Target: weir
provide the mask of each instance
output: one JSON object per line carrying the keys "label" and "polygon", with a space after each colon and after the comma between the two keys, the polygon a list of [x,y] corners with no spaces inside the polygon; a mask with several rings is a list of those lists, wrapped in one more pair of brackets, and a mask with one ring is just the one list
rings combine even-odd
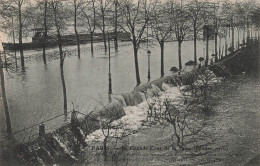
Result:
{"label": "weir", "polygon": [[[180,73],[180,75],[176,74],[163,77],[145,84],[143,84],[135,88],[132,92],[119,95],[111,95],[115,99],[111,103],[105,106],[101,109],[90,114],[78,120],[77,123],[72,124],[68,124],[50,133],[48,133],[31,142],[20,144],[15,146],[14,151],[18,161],[20,164],[33,165],[43,164],[48,165],[58,164],[65,165],[71,165],[79,160],[80,150],[86,146],[85,139],[88,134],[100,128],[100,119],[111,121],[118,119],[125,115],[124,107],[138,105],[146,99],[152,97],[159,92],[165,90],[164,83],[173,86],[185,85],[195,80],[194,79],[197,71],[195,67],[192,71]],[[223,77],[245,71],[251,70],[259,67],[259,42],[257,41],[252,45],[241,49],[232,53],[210,67],[210,68],[218,77]],[[258,61],[255,60],[257,55]]]}
{"label": "weir", "polygon": [[135,88],[132,92],[119,95],[111,95],[115,100],[109,104],[98,110],[84,117],[79,119],[77,124],[68,124],[54,131],[55,132],[48,133],[31,142],[29,142],[17,145],[14,150],[18,157],[19,162],[22,164],[51,164],[64,164],[66,165],[74,163],[78,161],[78,157],[80,153],[80,150],[85,143],[84,140],[88,134],[100,128],[100,119],[103,119],[112,121],[120,118],[125,115],[124,107],[131,106],[135,106],[146,100],[146,97],[149,98],[160,92],[164,90],[163,83],[169,84],[174,86],[181,85],[185,74],[181,75],[166,76],[146,84],[141,85]]}

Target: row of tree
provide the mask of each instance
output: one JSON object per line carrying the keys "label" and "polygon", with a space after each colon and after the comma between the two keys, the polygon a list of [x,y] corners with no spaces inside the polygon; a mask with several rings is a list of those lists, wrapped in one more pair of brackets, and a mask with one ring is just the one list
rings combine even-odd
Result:
{"label": "row of tree", "polygon": [[[259,7],[256,1],[252,0],[231,2],[227,0],[222,1],[218,0],[213,2],[207,1],[191,0],[187,1],[179,0],[139,0],[135,1],[125,0],[65,0],[61,1],[49,0],[37,0],[33,1],[27,0],[13,0],[11,1],[1,0],[2,15],[2,30],[12,36],[14,44],[18,34],[20,48],[21,66],[24,67],[24,59],[22,43],[23,37],[31,34],[33,29],[44,29],[43,52],[43,60],[46,65],[46,55],[45,51],[46,43],[46,37],[50,34],[55,34],[58,42],[58,37],[68,33],[68,28],[73,24],[78,47],[78,56],[80,59],[80,39],[78,29],[81,29],[80,33],[89,33],[91,40],[91,51],[93,55],[93,37],[95,32],[102,32],[105,51],[107,51],[107,33],[112,31],[116,52],[118,49],[118,42],[117,37],[118,31],[126,32],[130,41],[132,41],[135,60],[136,76],[137,84],[140,84],[140,80],[138,62],[138,51],[141,41],[145,40],[149,36],[157,40],[161,48],[161,76],[164,76],[164,65],[163,58],[165,41],[174,39],[178,41],[179,70],[182,68],[181,53],[181,46],[187,35],[193,33],[194,45],[194,62],[197,63],[197,40],[199,32],[204,28],[207,32],[206,36],[210,37],[211,35],[215,35],[215,55],[218,55],[218,51],[217,42],[218,36],[226,36],[227,33],[221,34],[221,28],[226,27],[232,30],[232,41],[231,47],[234,48],[234,28],[243,29],[243,33],[247,30],[247,37],[250,33],[249,30],[253,24],[259,26]],[[58,26],[60,32],[52,31]],[[208,31],[212,25],[214,31]],[[207,52],[206,63],[208,63],[208,54]],[[54,3],[57,8],[52,8]],[[151,31],[145,31],[147,27]]]}

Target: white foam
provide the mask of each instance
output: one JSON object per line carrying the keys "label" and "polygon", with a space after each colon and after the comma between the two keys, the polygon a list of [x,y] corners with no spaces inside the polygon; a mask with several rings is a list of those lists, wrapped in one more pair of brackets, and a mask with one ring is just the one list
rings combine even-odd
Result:
{"label": "white foam", "polygon": [[[132,106],[124,107],[125,115],[119,119],[112,122],[110,125],[118,129],[110,129],[110,136],[121,137],[119,136],[131,134],[136,131],[138,131],[142,126],[143,128],[143,122],[147,120],[148,103],[155,101],[155,97],[152,97],[141,103],[136,106]],[[170,85],[164,84],[165,90],[165,92],[162,92],[161,95],[156,98],[156,100],[158,99],[162,101],[167,98],[171,98],[172,102],[179,103],[181,95],[180,90],[183,87],[171,87]],[[94,142],[102,142],[105,138],[103,134],[102,129],[99,129],[88,135],[85,141],[89,144],[93,141]],[[156,108],[156,107],[160,107],[159,104],[161,103],[157,103],[153,106]],[[108,130],[104,129],[106,133],[107,131]]]}

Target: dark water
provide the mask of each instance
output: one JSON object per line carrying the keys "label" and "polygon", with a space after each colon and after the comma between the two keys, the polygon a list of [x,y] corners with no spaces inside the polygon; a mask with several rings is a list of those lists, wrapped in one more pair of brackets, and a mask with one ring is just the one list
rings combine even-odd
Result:
{"label": "dark water", "polygon": [[[49,57],[46,67],[41,59],[42,50],[34,50],[32,51],[24,51],[25,57],[38,56],[39,58],[30,59],[30,61],[26,61],[26,71],[14,73],[5,72],[7,95],[10,109],[13,128],[17,131],[24,128],[41,122],[63,113],[63,101],[62,88],[60,76],[59,59],[54,60]],[[79,107],[80,111],[84,113],[91,111],[96,107],[106,103],[108,99],[108,55],[104,53],[104,50],[100,49],[102,42],[95,45],[96,50],[93,57],[89,50],[90,44],[81,45],[81,58],[80,60],[75,56],[66,57],[64,66],[64,70],[67,90],[68,104],[68,111],[72,111],[72,102]],[[126,45],[119,47],[119,53],[115,53],[113,47],[111,50],[111,63],[112,85],[113,94],[119,94],[131,91],[136,85],[136,81],[134,61],[132,46],[130,43],[121,43],[118,45]],[[168,70],[173,66],[178,67],[178,42],[167,42],[165,45],[165,74],[168,75],[172,73]],[[155,41],[155,45],[150,49],[152,53],[151,58],[151,81],[160,77],[160,50]],[[148,61],[145,44],[138,54],[140,75],[142,83],[147,83],[147,77]],[[182,60],[183,64],[190,60],[193,60],[193,41],[184,41],[182,45]],[[61,117],[50,121],[46,123],[46,129],[49,131],[65,123],[62,115]],[[197,57],[205,56],[205,41],[198,41],[197,46]],[[214,53],[214,41],[210,40],[209,53],[210,55]],[[71,46],[64,49],[71,51],[73,55],[76,55],[76,46]],[[48,54],[53,54],[59,50],[57,48],[47,50]],[[37,127],[33,129],[32,133],[37,130]],[[224,39],[222,39],[221,44],[224,45]],[[31,133],[29,129],[26,134]]]}

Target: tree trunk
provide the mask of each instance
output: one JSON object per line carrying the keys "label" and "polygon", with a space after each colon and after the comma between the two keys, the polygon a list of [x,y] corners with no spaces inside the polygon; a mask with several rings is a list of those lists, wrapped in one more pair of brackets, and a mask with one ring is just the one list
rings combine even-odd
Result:
{"label": "tree trunk", "polygon": [[222,45],[221,40],[221,36],[220,38],[219,45],[218,58],[219,59],[221,59],[221,43]]}
{"label": "tree trunk", "polygon": [[2,95],[4,108],[6,121],[7,128],[7,132],[10,137],[11,132],[12,134],[11,120],[10,118],[8,105],[7,100],[5,88],[4,75],[3,71],[3,67],[2,63],[1,54],[0,55],[0,69],[1,81],[1,85]]}
{"label": "tree trunk", "polygon": [[232,30],[231,28],[232,32],[232,44],[231,42],[232,51],[234,51],[234,47],[235,49],[234,44],[234,31],[233,20],[232,23]]}
{"label": "tree trunk", "polygon": [[[217,52],[218,48],[217,45],[218,45],[217,37],[218,37],[218,35],[217,32],[215,32],[215,61],[217,61],[218,60],[218,51]],[[217,31],[217,30],[216,30]]]}
{"label": "tree trunk", "polygon": [[62,84],[63,91],[64,103],[64,113],[67,118],[67,102],[66,87],[64,75],[64,57],[62,47],[60,32],[58,28],[57,27],[58,39],[59,46],[60,60],[60,72]]}
{"label": "tree trunk", "polygon": [[138,49],[136,45],[137,44],[133,44],[134,48],[134,56],[135,64],[136,76],[137,86],[141,84],[139,72],[138,57]]}
{"label": "tree trunk", "polygon": [[[13,16],[12,19],[12,29],[13,41],[14,47],[16,45],[15,38],[15,34],[13,20]],[[18,68],[17,61],[16,49],[15,51],[14,49],[15,58],[15,62],[16,68]]]}
{"label": "tree trunk", "polygon": [[108,140],[107,142],[108,137],[105,136],[103,143],[104,150],[103,153],[104,158],[104,162],[107,162],[108,158],[108,152],[107,154],[108,150],[107,148],[107,144]]}
{"label": "tree trunk", "polygon": [[108,43],[109,57],[109,75],[108,73],[109,77],[109,92],[107,93],[112,94],[112,86],[111,71],[111,64],[110,49],[110,37],[108,33]]}
{"label": "tree trunk", "polygon": [[64,59],[62,47],[61,41],[59,36],[58,39],[59,37],[59,44],[60,60],[60,72],[62,84],[63,91],[64,103],[64,113],[67,118],[67,102],[66,87],[64,75],[64,67],[63,69],[64,65]]}
{"label": "tree trunk", "polygon": [[242,42],[244,48],[245,41],[245,37],[246,25],[244,25],[243,30],[243,41]]}
{"label": "tree trunk", "polygon": [[215,37],[214,35],[215,43],[215,61],[219,60],[218,59],[218,53],[217,48],[218,50],[217,43],[218,45],[217,41],[218,37],[217,39],[218,35],[218,23],[216,15],[216,10],[215,5],[214,3],[214,7],[215,19]]}
{"label": "tree trunk", "polygon": [[251,33],[251,38],[253,38],[253,25],[251,23],[250,27]]}
{"label": "tree trunk", "polygon": [[54,2],[52,2],[53,11],[54,15],[54,22],[56,27],[57,33],[58,43],[59,47],[60,59],[60,71],[62,86],[63,90],[64,104],[64,114],[66,118],[67,116],[67,102],[66,87],[64,75],[64,71],[63,69],[65,57],[64,58],[62,47],[62,42],[60,33],[60,29],[58,23],[56,13],[57,13],[56,9],[57,10],[54,5]]}
{"label": "tree trunk", "polygon": [[105,28],[105,19],[104,12],[102,9],[102,22],[103,30],[102,28],[103,35],[103,39],[105,50],[106,53],[107,51],[106,39]]}
{"label": "tree trunk", "polygon": [[103,39],[105,50],[106,53],[107,51],[106,39],[106,35],[104,30],[103,32]]}
{"label": "tree trunk", "polygon": [[180,40],[178,40],[178,51],[179,65],[179,70],[183,69],[182,68],[182,64],[181,55],[181,47],[182,41]]}
{"label": "tree trunk", "polygon": [[46,45],[47,31],[47,0],[45,0],[44,11],[44,35],[43,50],[43,61],[46,66],[46,51],[45,53]]}
{"label": "tree trunk", "polygon": [[24,66],[24,59],[23,50],[22,35],[22,27],[23,29],[22,25],[23,27],[22,22],[22,15],[21,11],[22,13],[21,9],[22,3],[21,5],[19,1],[18,9],[19,7],[18,11],[19,9],[19,47],[20,51],[21,63],[22,68],[24,68],[25,64]]}
{"label": "tree trunk", "polygon": [[74,0],[74,28],[77,41],[78,55],[79,60],[80,58],[80,43],[79,36],[77,30],[77,7],[76,0]]}
{"label": "tree trunk", "polygon": [[208,29],[207,31],[206,44],[206,55],[205,66],[208,66],[209,58],[209,48],[208,50],[209,46],[209,40]]}
{"label": "tree trunk", "polygon": [[229,26],[228,32],[229,34],[229,41],[230,39],[230,24]]}
{"label": "tree trunk", "polygon": [[161,54],[161,77],[165,76],[164,75],[164,41],[162,41],[160,42]]}
{"label": "tree trunk", "polygon": [[249,22],[249,18],[247,18],[247,43],[249,43],[250,35]]}
{"label": "tree trunk", "polygon": [[237,28],[238,34],[238,45],[237,49],[239,49],[240,45],[239,47],[240,43],[239,30],[239,28]]}
{"label": "tree trunk", "polygon": [[227,54],[227,30],[225,30],[225,57]]}
{"label": "tree trunk", "polygon": [[177,132],[176,124],[175,120],[172,124],[174,128],[174,134],[177,139],[177,145],[180,146],[180,137]]}
{"label": "tree trunk", "polygon": [[114,39],[115,51],[118,52],[118,37],[117,33],[118,19],[118,8],[117,10],[118,4],[118,0],[115,0],[115,27],[114,36],[115,34]]}
{"label": "tree trunk", "polygon": [[194,61],[196,65],[197,63],[197,37],[196,24],[195,24],[193,28],[194,32]]}
{"label": "tree trunk", "polygon": [[258,26],[257,29],[257,33],[256,31],[257,35],[257,40],[259,40],[259,30],[260,28]]}
{"label": "tree trunk", "polygon": [[94,53],[93,44],[93,30],[90,35],[91,41],[91,51],[92,57]]}

